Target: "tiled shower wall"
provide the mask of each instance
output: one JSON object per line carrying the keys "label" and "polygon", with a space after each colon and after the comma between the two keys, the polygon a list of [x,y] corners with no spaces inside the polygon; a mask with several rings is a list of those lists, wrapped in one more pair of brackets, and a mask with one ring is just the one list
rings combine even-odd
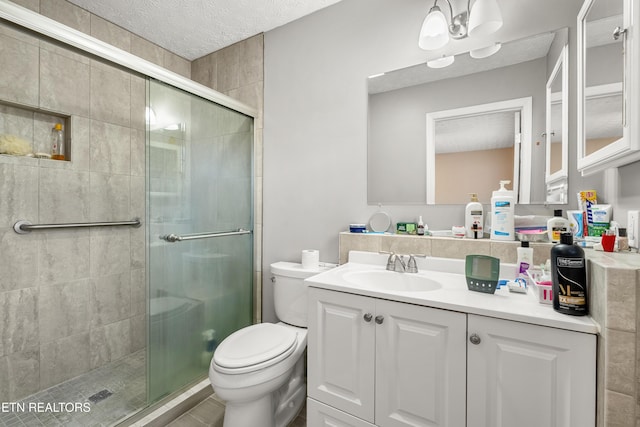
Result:
{"label": "tiled shower wall", "polygon": [[[3,65],[0,84],[0,134],[13,134],[33,142],[36,151],[46,151],[51,117],[32,111],[39,109],[70,117],[71,149],[69,162],[0,155],[0,401],[13,401],[107,363],[145,346],[145,228],[107,228],[42,231],[20,236],[13,231],[13,223],[22,219],[37,223],[87,222],[124,220],[145,215],[145,79],[19,30],[3,21],[0,25],[0,61]],[[190,63],[63,0],[24,0],[17,3],[186,76],[190,76]]]}

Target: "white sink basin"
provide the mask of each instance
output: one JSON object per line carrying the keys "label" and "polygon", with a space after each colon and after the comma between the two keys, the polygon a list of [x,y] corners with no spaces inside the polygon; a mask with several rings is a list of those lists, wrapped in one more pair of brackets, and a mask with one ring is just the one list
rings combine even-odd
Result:
{"label": "white sink basin", "polygon": [[431,291],[441,289],[442,285],[438,282],[421,275],[410,273],[401,273],[384,270],[365,270],[361,271],[354,271],[345,273],[343,278],[346,282],[359,287],[382,291],[419,292]]}

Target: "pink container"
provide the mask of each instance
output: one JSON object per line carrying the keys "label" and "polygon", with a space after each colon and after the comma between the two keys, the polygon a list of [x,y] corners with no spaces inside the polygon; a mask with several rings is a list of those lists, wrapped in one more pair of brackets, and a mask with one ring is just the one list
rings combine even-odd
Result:
{"label": "pink container", "polygon": [[528,269],[527,274],[528,284],[536,294],[540,303],[547,304],[553,304],[553,296],[552,283],[549,281],[541,282],[537,281],[540,280],[542,274],[541,270],[535,269]]}

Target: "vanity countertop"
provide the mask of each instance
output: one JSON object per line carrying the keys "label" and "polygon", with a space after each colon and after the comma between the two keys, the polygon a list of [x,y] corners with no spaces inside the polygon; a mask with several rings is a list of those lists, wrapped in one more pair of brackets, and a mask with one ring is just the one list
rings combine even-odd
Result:
{"label": "vanity countertop", "polygon": [[[428,291],[390,291],[372,288],[345,280],[345,274],[362,271],[386,271],[386,256],[374,253],[352,251],[349,262],[338,267],[306,279],[309,286],[425,306],[545,326],[592,334],[599,333],[599,326],[588,316],[575,316],[565,315],[554,311],[552,305],[539,303],[537,297],[531,288],[526,294],[509,292],[506,287],[499,288],[493,295],[468,290],[464,273],[464,260],[437,258],[418,259],[419,275],[443,284],[441,288]],[[506,264],[501,267],[501,278],[512,278],[515,266]],[[414,274],[410,273],[392,273],[397,274]]]}

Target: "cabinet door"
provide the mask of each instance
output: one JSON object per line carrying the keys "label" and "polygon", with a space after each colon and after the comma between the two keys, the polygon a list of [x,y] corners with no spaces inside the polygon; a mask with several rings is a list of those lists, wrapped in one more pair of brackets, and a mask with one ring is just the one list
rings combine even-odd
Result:
{"label": "cabinet door", "polygon": [[466,337],[466,314],[382,300],[377,300],[376,305],[377,320],[383,322],[376,325],[376,425],[383,427],[410,426],[428,426],[465,427]]}
{"label": "cabinet door", "polygon": [[468,355],[467,378],[467,427],[586,427],[595,425],[596,337],[592,335],[473,315],[468,315],[468,331],[470,338],[467,348]]}
{"label": "cabinet door", "polygon": [[308,356],[308,396],[372,423],[374,414],[374,402],[375,324],[372,319],[375,314],[375,299],[345,293],[309,288]]}
{"label": "cabinet door", "polygon": [[307,403],[306,426],[309,427],[376,427],[373,425],[336,409],[332,407],[308,398]]}

